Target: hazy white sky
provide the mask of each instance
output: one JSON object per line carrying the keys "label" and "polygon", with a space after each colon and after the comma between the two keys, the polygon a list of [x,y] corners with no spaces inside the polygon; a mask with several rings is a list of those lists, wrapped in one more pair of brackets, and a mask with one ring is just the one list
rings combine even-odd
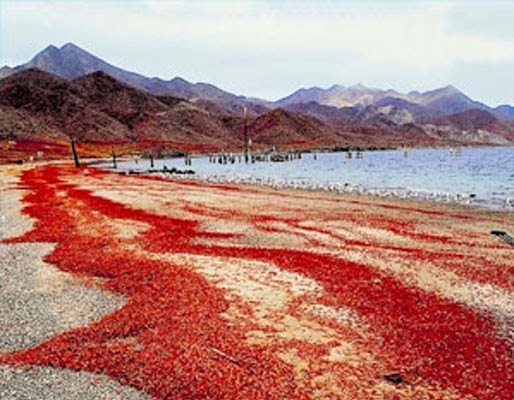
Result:
{"label": "hazy white sky", "polygon": [[166,78],[180,76],[188,80],[209,82],[232,92],[274,100],[287,95],[300,87],[362,84],[375,87],[396,89],[400,91],[425,90],[452,83],[472,97],[492,105],[504,103],[514,104],[514,1],[506,0],[421,0],[288,1],[256,0],[252,1],[228,0],[195,1],[153,0],[0,0],[1,16],[0,64],[13,66],[27,61],[36,53],[50,44],[60,46],[67,42],[72,42],[113,64],[145,75]]}

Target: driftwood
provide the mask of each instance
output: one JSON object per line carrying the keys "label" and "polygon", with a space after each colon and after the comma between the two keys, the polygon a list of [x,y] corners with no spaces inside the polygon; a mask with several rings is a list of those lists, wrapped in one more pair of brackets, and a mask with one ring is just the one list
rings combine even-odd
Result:
{"label": "driftwood", "polygon": [[505,231],[497,230],[493,230],[492,229],[491,234],[496,236],[508,244],[514,246],[514,237],[513,237],[506,232]]}
{"label": "driftwood", "polygon": [[211,346],[208,346],[209,350],[235,364],[239,366],[241,366],[241,362],[224,352]]}
{"label": "driftwood", "polygon": [[396,385],[416,385],[418,383],[424,379],[416,367],[411,369],[397,372],[390,373],[383,376],[385,380]]}

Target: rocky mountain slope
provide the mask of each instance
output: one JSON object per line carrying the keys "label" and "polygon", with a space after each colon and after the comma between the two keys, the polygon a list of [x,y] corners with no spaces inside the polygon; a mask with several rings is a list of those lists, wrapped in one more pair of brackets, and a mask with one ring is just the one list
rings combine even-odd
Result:
{"label": "rocky mountain slope", "polygon": [[451,114],[445,114],[441,112],[427,112],[426,108],[400,99],[386,97],[372,105],[364,107],[337,107],[321,105],[315,102],[305,103],[297,103],[284,106],[287,110],[300,114],[318,118],[330,126],[340,131],[351,132],[355,141],[360,144],[369,145],[375,144],[390,146],[405,145],[414,146],[463,145],[469,144],[500,145],[506,145],[512,142],[514,127],[514,122],[496,118],[491,112],[481,109],[470,109],[462,112]]}
{"label": "rocky mountain slope", "polygon": [[371,104],[384,97],[400,97],[400,94],[391,90],[386,91],[378,89],[370,89],[360,84],[346,87],[337,84],[325,89],[317,87],[307,88],[302,88],[288,96],[275,102],[279,106],[286,106],[290,104],[316,102],[323,105],[338,107],[357,106],[355,105],[365,106]]}
{"label": "rocky mountain slope", "polygon": [[[3,113],[11,118],[3,118],[0,127],[3,133],[19,139],[45,140],[49,130],[52,137],[66,138],[72,136],[81,141],[112,142],[134,141],[138,139],[185,143],[202,143],[206,145],[221,146],[231,139],[221,119],[208,115],[205,111],[182,99],[163,100],[117,81],[102,72],[98,72],[78,78],[71,82],[39,70],[29,69],[0,80],[0,104]],[[25,121],[30,121],[29,127]]]}
{"label": "rocky mountain slope", "polygon": [[98,71],[103,72],[126,84],[155,95],[168,95],[193,100],[201,98],[215,102],[221,105],[229,111],[236,114],[241,114],[243,107],[247,107],[252,114],[259,114],[269,110],[264,105],[249,101],[243,96],[238,96],[220,89],[213,85],[206,83],[191,83],[179,77],[168,80],[153,77],[151,78],[119,68],[101,59],[71,43],[67,43],[61,47],[49,46],[34,56],[30,61],[14,68],[4,67],[0,72],[0,79],[18,71],[34,68],[39,69],[69,80]]}
{"label": "rocky mountain slope", "polygon": [[514,107],[506,105],[493,108],[472,99],[452,86],[425,92],[400,93],[393,90],[370,89],[360,84],[352,86],[334,85],[327,89],[316,88],[302,89],[274,103],[260,99],[237,96],[207,83],[191,83],[179,77],[167,81],[157,78],[150,78],[114,66],[70,43],[61,47],[49,46],[28,62],[13,68],[7,66],[0,69],[0,137],[64,139],[71,135],[81,140],[101,142],[132,141],[158,141],[216,148],[239,146],[242,140],[242,109],[247,107],[250,115],[249,128],[255,145],[263,147],[273,145],[310,147],[367,146],[427,146],[451,144],[486,144],[502,145],[514,142]]}
{"label": "rocky mountain slope", "polygon": [[255,143],[261,143],[267,145],[276,145],[302,147],[321,147],[330,143],[333,145],[349,145],[351,141],[350,135],[343,134],[332,129],[320,120],[307,116],[295,114],[285,110],[278,108],[253,120],[249,127],[249,132],[250,136]]}
{"label": "rocky mountain slope", "polygon": [[418,92],[412,92],[404,94],[391,90],[371,89],[360,84],[348,87],[337,85],[324,89],[316,87],[305,89],[301,89],[286,97],[277,101],[276,104],[283,107],[298,103],[305,104],[313,102],[323,105],[337,107],[352,107],[363,108],[367,106],[396,102],[397,106],[402,105],[408,108],[417,108],[417,113],[427,116],[433,116],[456,113],[472,109],[483,109],[491,112],[501,119],[514,119],[514,107],[504,105],[493,109],[482,103],[473,100],[451,85],[422,93]]}
{"label": "rocky mountain slope", "polygon": [[[155,96],[139,90],[118,81],[102,72],[96,72],[69,81],[36,69],[27,69],[0,80],[0,138],[15,140],[67,140],[72,136],[82,142],[118,143],[151,141],[184,147],[199,145],[205,149],[237,148],[242,145],[242,118],[227,113],[211,111],[187,100],[168,96]],[[249,130],[257,147],[277,145],[303,145],[328,146],[342,143],[342,138],[336,131],[320,121],[311,117],[298,115],[279,110],[274,110],[248,122]]]}

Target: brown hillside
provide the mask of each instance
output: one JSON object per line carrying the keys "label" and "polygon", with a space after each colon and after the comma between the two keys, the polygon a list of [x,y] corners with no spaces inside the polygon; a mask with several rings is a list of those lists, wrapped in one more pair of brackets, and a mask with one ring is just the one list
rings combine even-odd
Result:
{"label": "brown hillside", "polygon": [[26,70],[0,80],[0,104],[4,113],[10,118],[3,120],[0,127],[3,131],[15,130],[15,135],[20,138],[48,139],[57,135],[61,137],[72,136],[84,141],[103,141],[114,142],[122,140],[129,130],[117,120],[91,107],[80,87],[50,74],[37,70]]}
{"label": "brown hillside", "polygon": [[253,142],[262,144],[273,145],[323,146],[333,146],[342,142],[342,138],[334,131],[318,119],[303,115],[296,114],[280,109],[276,109],[253,120],[249,127],[249,132]]}

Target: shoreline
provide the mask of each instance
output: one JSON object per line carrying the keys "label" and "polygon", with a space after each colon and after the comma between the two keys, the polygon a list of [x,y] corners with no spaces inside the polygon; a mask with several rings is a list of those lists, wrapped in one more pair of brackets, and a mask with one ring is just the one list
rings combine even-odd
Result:
{"label": "shoreline", "polygon": [[[456,143],[437,146],[404,146],[400,145],[394,146],[339,146],[323,148],[285,148],[279,152],[289,152],[293,153],[298,152],[309,154],[316,153],[328,153],[354,151],[367,152],[397,151],[408,150],[432,150],[455,149],[459,148],[464,149],[484,149],[507,148],[514,148],[514,143],[501,145],[497,144],[460,144]],[[24,163],[45,162],[67,162],[69,158],[62,155],[68,152],[68,144],[36,141],[35,143],[43,147],[48,146],[66,147],[66,150],[59,153],[53,157],[51,152],[48,153],[52,158],[37,158],[35,150],[32,155],[32,161],[28,150],[17,150],[15,154],[25,155],[25,158],[21,157],[10,157],[0,158],[0,166],[7,165],[19,164],[20,160]],[[186,150],[180,150],[180,146],[170,146],[171,150],[159,153],[154,156],[155,161],[166,158],[183,158],[186,154],[193,158],[198,158],[207,157],[213,154],[220,154],[230,152],[237,155],[242,154],[240,147],[236,147],[226,150],[220,149],[216,151],[194,150],[190,151]],[[83,146],[87,148],[86,153],[89,155],[84,158],[98,160],[105,160],[109,163],[112,148],[128,146],[132,144],[95,142],[90,142],[77,144],[79,157]],[[146,148],[142,148],[138,150],[133,149],[127,150],[123,153],[118,154],[118,160],[133,160],[132,156],[136,155],[142,159],[149,159],[143,156],[153,147],[149,143]],[[94,151],[88,148],[98,146],[99,149],[106,148],[104,157],[101,152],[97,152],[98,154],[93,155]],[[270,152],[270,148],[257,149],[256,153],[261,154]],[[33,143],[32,141],[21,141],[20,143],[26,142]],[[0,144],[7,142],[0,140]],[[5,149],[6,153],[10,149]],[[130,158],[127,154],[131,154]]]}
{"label": "shoreline", "polygon": [[[267,185],[278,189],[285,187],[338,192],[364,194],[387,198],[413,198],[425,201],[462,204],[508,212],[514,212],[514,189],[512,178],[504,167],[505,163],[510,163],[514,155],[510,148],[506,150],[480,151],[461,154],[459,151],[448,153],[439,149],[432,153],[425,150],[409,156],[401,155],[401,150],[389,151],[383,155],[370,155],[361,160],[358,154],[352,158],[346,152],[327,153],[319,158],[315,156],[306,156],[299,160],[296,156],[285,157],[286,161],[282,163],[265,159],[247,164],[241,164],[240,156],[227,153],[226,159],[208,156],[200,156],[191,164],[191,158],[185,158],[185,163],[181,163],[181,158],[155,159],[155,167],[146,160],[122,162],[118,163],[118,170],[135,173],[151,173],[174,178],[175,174],[188,179],[223,183]],[[110,163],[106,162],[102,166],[109,170]]]}
{"label": "shoreline", "polygon": [[278,190],[288,190],[333,193],[339,195],[351,195],[369,197],[379,199],[390,199],[421,202],[423,204],[433,204],[464,207],[468,209],[484,210],[502,213],[514,213],[514,201],[510,200],[509,204],[497,205],[473,203],[473,195],[451,195],[446,193],[409,189],[395,189],[385,188],[381,189],[367,188],[361,186],[349,184],[314,184],[305,182],[287,181],[250,177],[215,175],[206,175],[181,173],[173,173],[163,170],[131,171],[121,171],[106,167],[99,167],[114,174],[128,175],[156,176],[163,179],[173,181],[179,180],[218,184],[224,184],[241,185],[253,187],[266,187]]}
{"label": "shoreline", "polygon": [[[76,169],[69,163],[57,165],[23,166],[0,172],[20,177],[16,186],[5,185],[15,199],[21,199],[15,210],[34,222],[28,231],[16,232],[2,246],[31,246],[52,242],[45,255],[33,252],[17,255],[16,262],[33,268],[42,258],[61,274],[66,273],[73,285],[86,283],[89,290],[101,290],[106,296],[123,296],[127,301],[107,314],[94,323],[80,320],[81,314],[58,314],[46,323],[61,326],[63,317],[82,326],[38,339],[30,348],[0,353],[0,365],[25,369],[7,370],[7,390],[17,390],[21,376],[37,380],[54,376],[52,368],[81,372],[62,375],[68,387],[81,386],[86,372],[110,378],[99,386],[81,387],[85,391],[119,390],[112,382],[136,389],[135,396],[191,398],[191,393],[203,393],[203,397],[285,398],[314,399],[349,397],[360,400],[377,397],[405,399],[429,397],[442,400],[467,398],[496,399],[508,394],[513,336],[514,289],[509,272],[512,268],[512,247],[489,232],[514,226],[514,215],[454,205],[322,191],[164,179],[157,176],[118,174],[92,167]],[[27,301],[53,310],[14,279],[10,289],[27,291]],[[55,274],[43,281],[60,297]],[[88,302],[81,295],[70,311]],[[30,321],[35,309],[21,307]],[[106,301],[96,297],[91,302],[92,309]],[[45,324],[35,322],[31,329],[42,330]],[[10,224],[15,227],[17,218],[13,213]]]}

